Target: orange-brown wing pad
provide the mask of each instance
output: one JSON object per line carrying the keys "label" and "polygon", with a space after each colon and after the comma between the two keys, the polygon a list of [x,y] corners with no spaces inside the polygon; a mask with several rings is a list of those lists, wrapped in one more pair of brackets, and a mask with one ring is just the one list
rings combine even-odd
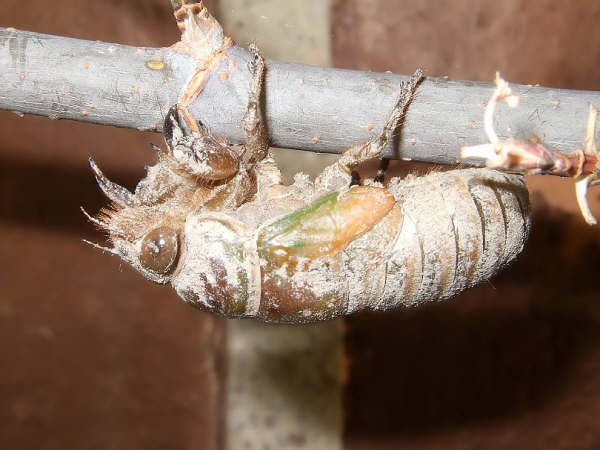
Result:
{"label": "orange-brown wing pad", "polygon": [[314,259],[327,255],[333,255],[345,249],[351,242],[370,230],[376,224],[391,210],[395,203],[394,197],[385,189],[373,186],[356,186],[343,193],[333,192],[319,199],[307,206],[263,228],[258,237],[258,249],[260,255],[279,265],[295,257]]}

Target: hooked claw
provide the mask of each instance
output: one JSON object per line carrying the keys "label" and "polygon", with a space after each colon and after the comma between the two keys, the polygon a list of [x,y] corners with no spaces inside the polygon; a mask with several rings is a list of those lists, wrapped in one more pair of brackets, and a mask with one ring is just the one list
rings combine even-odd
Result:
{"label": "hooked claw", "polygon": [[169,149],[173,149],[184,136],[192,134],[180,114],[176,104],[171,107],[165,117],[163,128],[163,132],[166,143]]}
{"label": "hooked claw", "polygon": [[163,129],[164,137],[168,147],[171,150],[183,140],[187,137],[193,138],[209,134],[208,130],[201,122],[197,121],[190,116],[186,109],[181,109],[180,104],[174,104],[169,110],[164,120]]}
{"label": "hooked claw", "polygon": [[137,203],[134,194],[133,194],[125,188],[117,184],[112,182],[105,176],[91,157],[88,158],[90,167],[100,188],[109,199],[121,207],[134,207]]}
{"label": "hooked claw", "polygon": [[183,170],[206,181],[218,181],[235,175],[239,168],[239,156],[221,141],[210,134],[208,130],[202,123],[194,121],[196,129],[190,127],[184,112],[177,105],[173,105],[169,110],[165,118],[163,131],[168,151],[175,159]]}

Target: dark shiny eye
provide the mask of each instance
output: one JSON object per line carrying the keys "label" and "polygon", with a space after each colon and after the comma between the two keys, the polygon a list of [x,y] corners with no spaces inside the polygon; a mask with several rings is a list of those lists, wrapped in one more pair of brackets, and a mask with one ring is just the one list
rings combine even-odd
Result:
{"label": "dark shiny eye", "polygon": [[164,274],[168,273],[172,267],[177,257],[178,251],[178,242],[177,233],[171,228],[167,226],[163,226],[154,229],[147,234],[144,238],[141,245],[141,250],[139,259],[142,266],[147,269],[157,273]]}

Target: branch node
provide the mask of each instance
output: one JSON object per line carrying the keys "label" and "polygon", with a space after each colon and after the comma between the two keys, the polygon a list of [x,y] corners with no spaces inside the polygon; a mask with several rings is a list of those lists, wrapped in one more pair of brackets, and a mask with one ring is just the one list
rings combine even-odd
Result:
{"label": "branch node", "polygon": [[484,160],[487,167],[508,171],[516,171],[532,175],[539,174],[566,175],[575,179],[575,188],[577,201],[583,217],[588,224],[593,225],[597,223],[589,207],[586,196],[588,187],[600,184],[600,156],[596,143],[596,126],[598,110],[591,105],[588,116],[586,137],[583,150],[578,149],[568,153],[564,153],[547,148],[538,137],[534,136],[528,141],[511,137],[505,140],[500,140],[494,129],[493,120],[496,106],[499,100],[505,100],[510,107],[514,108],[519,105],[519,97],[512,94],[508,84],[497,72],[495,81],[496,87],[486,107],[484,114],[484,128],[490,143],[464,147],[461,150],[461,158],[466,159],[478,158]]}

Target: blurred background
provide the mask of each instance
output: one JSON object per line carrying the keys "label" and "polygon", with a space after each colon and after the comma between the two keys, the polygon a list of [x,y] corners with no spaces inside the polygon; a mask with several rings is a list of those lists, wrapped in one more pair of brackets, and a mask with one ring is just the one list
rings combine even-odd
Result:
{"label": "blurred background", "polygon": [[[170,290],[152,285],[120,262],[81,243],[82,238],[98,241],[99,236],[80,214],[79,205],[95,212],[105,203],[87,168],[87,155],[94,155],[109,177],[133,189],[153,155],[148,143],[163,144],[158,134],[0,112],[0,449],[122,448],[214,449],[219,447],[222,437],[225,321],[189,308]],[[448,302],[386,314],[360,314],[345,320],[346,382],[344,386],[343,447],[349,449],[515,449],[600,449],[600,297],[596,278],[600,264],[600,229],[587,226],[578,214],[571,180],[545,178],[529,179],[534,211],[533,232],[525,252],[511,267],[495,279]],[[479,0],[411,2],[375,0],[287,1],[214,0],[206,3],[241,46],[255,38],[268,56],[362,70],[411,73],[420,65],[427,75],[490,81],[497,69],[509,82],[600,91],[600,2],[589,0],[574,2],[509,0],[497,2]],[[85,2],[3,1],[0,25],[59,35],[142,46],[167,46],[180,38],[167,0]],[[310,50],[317,25],[323,28],[328,54]],[[600,190],[591,191],[590,199],[595,215],[600,216]],[[391,162],[392,170],[408,170],[406,163]]]}

